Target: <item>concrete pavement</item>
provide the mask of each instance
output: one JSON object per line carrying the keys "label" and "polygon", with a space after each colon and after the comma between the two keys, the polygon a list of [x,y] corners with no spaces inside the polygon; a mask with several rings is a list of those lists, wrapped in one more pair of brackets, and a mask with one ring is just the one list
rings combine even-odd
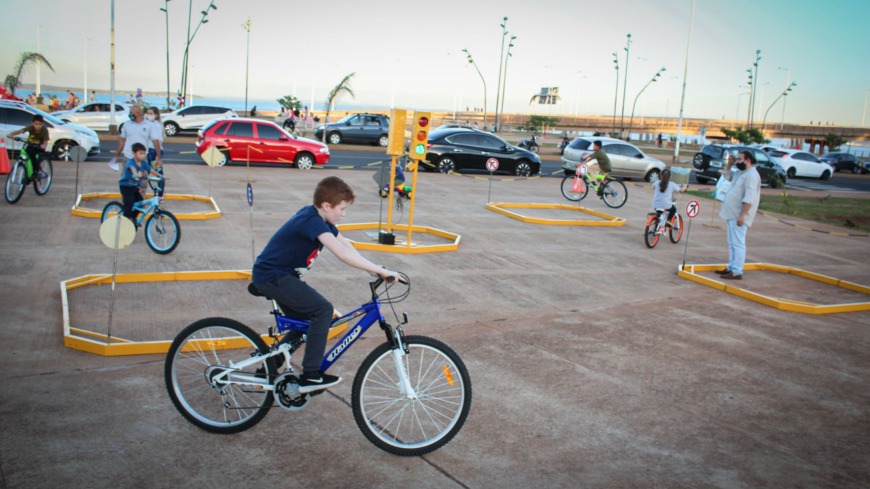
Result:
{"label": "concrete pavement", "polygon": [[[350,382],[363,357],[383,339],[371,331],[333,367],[347,380],[294,414],[275,408],[252,430],[226,437],[197,430],[174,410],[163,384],[163,356],[100,357],[63,347],[59,282],[81,275],[112,272],[112,252],[99,242],[97,220],[71,216],[76,184],[74,163],[54,162],[55,182],[44,198],[29,189],[17,205],[0,204],[0,342],[0,481],[4,488],[83,487],[213,487],[290,486],[466,488],[539,487],[714,487],[718,488],[863,487],[870,485],[870,312],[814,316],[779,311],[676,277],[685,247],[665,241],[649,251],[641,238],[653,191],[644,185],[629,185],[629,203],[614,211],[590,196],[582,205],[628,219],[624,227],[576,227],[527,224],[484,209],[489,182],[478,178],[422,173],[413,223],[463,235],[458,252],[411,255],[364,251],[371,259],[412,276],[411,297],[395,307],[411,316],[406,332],[436,337],[454,348],[469,366],[474,398],[468,421],[455,439],[436,452],[416,459],[391,456],[370,444],[356,427],[350,407]],[[377,221],[383,203],[368,171],[347,171],[167,165],[168,192],[213,195],[224,215],[219,220],[183,221],[181,245],[167,257],[152,253],[141,237],[119,254],[118,272],[250,269],[252,241],[257,252],[291,213],[310,202],[313,186],[323,176],[337,174],[353,185],[358,196],[344,223]],[[187,324],[207,316],[231,317],[264,332],[271,322],[266,301],[249,296],[242,281],[120,285],[115,292],[113,334],[137,340],[170,339]],[[748,261],[788,265],[868,285],[870,239],[811,232],[757,215],[748,237]],[[345,311],[367,299],[367,276],[325,253],[306,279]],[[770,272],[748,272],[740,286],[796,300],[865,302],[861,294]],[[692,225],[687,263],[727,262],[724,228],[706,200]],[[72,324],[106,333],[111,295],[110,287],[83,287],[70,292]],[[493,182],[491,201],[565,203],[555,178]],[[116,191],[118,175],[101,163],[82,163],[77,192]],[[169,210],[199,210],[195,202],[167,201]],[[244,178],[254,179],[254,209],[246,203]],[[540,217],[575,218],[575,211],[535,211]],[[408,209],[397,213],[407,223]]]}

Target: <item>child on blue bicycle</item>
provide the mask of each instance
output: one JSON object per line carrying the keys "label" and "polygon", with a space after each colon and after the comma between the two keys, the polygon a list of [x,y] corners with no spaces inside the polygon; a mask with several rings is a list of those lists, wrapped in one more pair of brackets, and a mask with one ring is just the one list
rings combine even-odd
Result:
{"label": "child on blue bicycle", "polygon": [[342,378],[323,373],[320,368],[334,309],[333,305],[313,288],[300,279],[311,268],[324,246],[339,258],[344,263],[382,277],[389,282],[398,279],[397,273],[378,266],[361,256],[355,248],[339,232],[336,226],[343,217],[348,206],[353,203],[355,196],[350,186],[338,177],[330,176],[320,181],[314,191],[313,204],[302,208],[275,233],[255,262],[252,272],[252,284],[265,296],[276,300],[285,313],[293,312],[311,321],[302,364],[303,372],[298,384],[300,394],[329,388],[341,382]]}
{"label": "child on blue bicycle", "polygon": [[134,143],[132,146],[133,157],[126,163],[123,176],[119,181],[119,186],[123,201],[123,215],[135,223],[136,216],[133,210],[133,206],[144,199],[145,187],[147,184],[147,177],[150,175],[161,177],[159,173],[153,170],[147,161],[147,149],[142,143]]}

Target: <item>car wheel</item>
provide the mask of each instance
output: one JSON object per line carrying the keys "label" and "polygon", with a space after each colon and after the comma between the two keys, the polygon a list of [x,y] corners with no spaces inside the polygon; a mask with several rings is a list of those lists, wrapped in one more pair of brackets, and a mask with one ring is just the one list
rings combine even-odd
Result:
{"label": "car wheel", "polygon": [[314,158],[310,153],[299,153],[294,160],[294,165],[298,168],[304,170],[308,170],[313,167],[315,163]]}
{"label": "car wheel", "polygon": [[825,170],[820,177],[821,180],[830,180],[831,176],[831,172]]}
{"label": "car wheel", "polygon": [[777,176],[773,176],[769,181],[769,184],[770,188],[774,189],[779,188],[779,179]]}
{"label": "car wheel", "polygon": [[327,139],[329,143],[334,145],[336,144],[340,144],[342,140],[342,137],[340,133],[336,132],[331,132],[330,134],[329,132]]}
{"label": "car wheel", "polygon": [[528,162],[520,160],[516,165],[514,172],[515,176],[527,177],[531,175],[531,168]]}
{"label": "car wheel", "polygon": [[858,170],[856,166],[852,166],[851,171],[854,174],[856,174]]}
{"label": "car wheel", "polygon": [[790,167],[792,168],[788,168],[786,173],[788,178],[794,178],[796,175],[796,171],[794,167]]}
{"label": "car wheel", "polygon": [[645,180],[650,183],[656,182],[656,181],[660,180],[661,176],[660,170],[656,169],[653,169],[649,171],[645,177]]}
{"label": "car wheel", "polygon": [[53,148],[53,158],[57,160],[71,161],[70,150],[78,144],[69,140],[61,140],[56,143]]}
{"label": "car wheel", "polygon": [[170,137],[173,136],[177,135],[178,131],[179,131],[179,127],[176,123],[172,122],[168,122],[164,124],[164,131],[165,135]]}
{"label": "car wheel", "polygon": [[220,167],[225,165],[230,162],[231,162],[231,157],[230,159],[229,151],[225,149],[221,149],[220,151],[219,149],[221,156],[222,154],[222,159],[217,162],[216,166]]}
{"label": "car wheel", "polygon": [[702,171],[706,170],[709,166],[710,157],[707,154],[699,153],[694,156],[693,161],[693,166],[697,169]]}
{"label": "car wheel", "polygon": [[388,136],[386,135],[380,135],[377,141],[378,146],[382,147],[386,147],[388,143]]}
{"label": "car wheel", "polygon": [[436,168],[438,172],[443,173],[450,173],[455,171],[456,167],[455,161],[451,157],[445,156],[440,159],[437,164]]}

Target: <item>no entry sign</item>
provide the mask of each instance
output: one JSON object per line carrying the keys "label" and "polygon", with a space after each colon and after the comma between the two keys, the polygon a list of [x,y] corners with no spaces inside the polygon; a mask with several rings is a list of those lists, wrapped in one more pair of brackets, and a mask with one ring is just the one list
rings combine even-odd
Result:
{"label": "no entry sign", "polygon": [[687,205],[686,209],[686,213],[689,218],[694,218],[699,214],[700,210],[700,206],[697,200],[691,200]]}
{"label": "no entry sign", "polygon": [[495,158],[489,158],[486,162],[486,166],[489,171],[494,171],[498,169],[499,163],[497,159]]}

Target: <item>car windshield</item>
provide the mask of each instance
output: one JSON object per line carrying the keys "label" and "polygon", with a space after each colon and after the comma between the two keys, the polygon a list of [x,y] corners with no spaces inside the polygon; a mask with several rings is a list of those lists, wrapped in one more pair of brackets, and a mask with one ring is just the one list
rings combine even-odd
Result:
{"label": "car windshield", "polygon": [[339,123],[345,123],[347,122],[356,116],[355,114],[351,114],[351,115],[346,116],[338,121],[336,122]]}

